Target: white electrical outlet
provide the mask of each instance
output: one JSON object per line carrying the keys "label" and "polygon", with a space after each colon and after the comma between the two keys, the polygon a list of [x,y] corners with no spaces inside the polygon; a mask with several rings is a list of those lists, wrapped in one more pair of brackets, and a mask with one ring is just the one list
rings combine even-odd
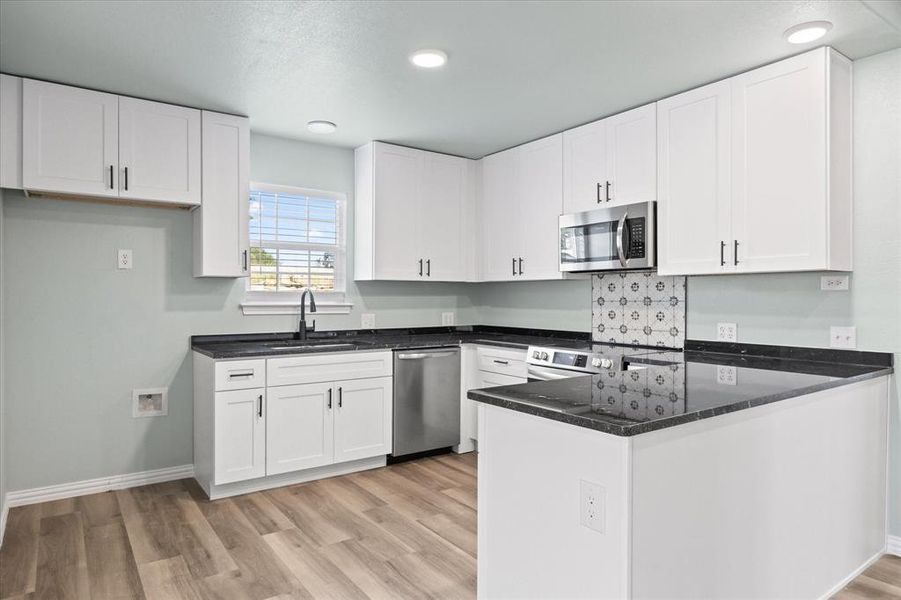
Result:
{"label": "white electrical outlet", "polygon": [[583,526],[601,533],[605,533],[606,504],[605,489],[598,484],[584,480],[580,480],[580,522]]}
{"label": "white electrical outlet", "polygon": [[361,313],[361,329],[375,329],[375,313]]}
{"label": "white electrical outlet", "polygon": [[118,269],[132,269],[133,265],[133,253],[131,249],[118,249],[118,258],[117,263]]}
{"label": "white electrical outlet", "polygon": [[828,275],[826,276],[821,276],[821,290],[830,291],[845,291],[849,290],[849,275]]}
{"label": "white electrical outlet", "polygon": [[734,323],[717,323],[717,340],[725,342],[737,342],[737,325]]}
{"label": "white electrical outlet", "polygon": [[830,347],[844,349],[856,349],[856,327],[852,326],[847,327],[837,326],[832,326],[830,329]]}
{"label": "white electrical outlet", "polygon": [[717,376],[717,383],[724,385],[737,385],[737,371],[735,367],[719,365],[716,372]]}
{"label": "white electrical outlet", "polygon": [[442,312],[442,326],[455,326],[455,313],[451,312]]}

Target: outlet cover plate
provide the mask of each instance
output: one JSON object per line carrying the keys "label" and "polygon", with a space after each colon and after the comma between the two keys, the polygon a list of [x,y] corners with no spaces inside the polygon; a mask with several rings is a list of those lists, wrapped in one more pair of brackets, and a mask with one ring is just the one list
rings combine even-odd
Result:
{"label": "outlet cover plate", "polygon": [[133,251],[130,249],[118,249],[118,253],[117,264],[118,269],[124,269],[129,270],[133,268]]}
{"label": "outlet cover plate", "polygon": [[606,505],[606,495],[605,488],[598,484],[584,480],[580,480],[580,523],[585,527],[601,533],[605,533]]}
{"label": "outlet cover plate", "polygon": [[455,326],[455,312],[442,312],[442,326]]}
{"label": "outlet cover plate", "polygon": [[736,343],[737,341],[737,325],[734,323],[717,323],[717,341]]}
{"label": "outlet cover plate", "polygon": [[849,290],[849,275],[825,275],[821,277],[821,290],[828,291],[845,291]]}
{"label": "outlet cover plate", "polygon": [[830,329],[830,347],[840,349],[856,349],[856,327],[852,326],[832,326]]}
{"label": "outlet cover plate", "polygon": [[737,371],[736,367],[721,365],[717,365],[717,383],[723,385],[737,385]]}
{"label": "outlet cover plate", "polygon": [[361,313],[361,329],[375,329],[375,313]]}

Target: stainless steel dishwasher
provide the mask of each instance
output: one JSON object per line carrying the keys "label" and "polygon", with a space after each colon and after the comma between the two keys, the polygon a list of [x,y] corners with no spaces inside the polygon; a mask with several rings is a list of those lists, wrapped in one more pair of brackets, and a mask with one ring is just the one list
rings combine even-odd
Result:
{"label": "stainless steel dishwasher", "polygon": [[401,350],[394,351],[393,450],[392,455],[396,457],[458,445],[460,440],[460,350],[457,346],[437,348]]}

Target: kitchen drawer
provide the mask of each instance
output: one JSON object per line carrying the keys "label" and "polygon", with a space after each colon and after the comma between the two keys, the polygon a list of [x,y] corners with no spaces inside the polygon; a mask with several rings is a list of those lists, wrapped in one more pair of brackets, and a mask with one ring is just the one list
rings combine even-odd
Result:
{"label": "kitchen drawer", "polygon": [[267,381],[269,386],[293,385],[322,382],[391,376],[393,371],[393,355],[391,351],[363,352],[348,353],[327,353],[267,359]]}
{"label": "kitchen drawer", "polygon": [[523,378],[527,378],[526,355],[526,350],[481,346],[477,349],[479,369],[483,371]]}
{"label": "kitchen drawer", "polygon": [[482,371],[480,374],[480,388],[487,388],[514,385],[527,383],[527,378],[523,377],[516,377],[508,375],[486,372]]}
{"label": "kitchen drawer", "polygon": [[256,359],[252,360],[220,361],[215,362],[215,391],[222,391],[265,387],[266,383],[265,379],[266,367],[264,359]]}

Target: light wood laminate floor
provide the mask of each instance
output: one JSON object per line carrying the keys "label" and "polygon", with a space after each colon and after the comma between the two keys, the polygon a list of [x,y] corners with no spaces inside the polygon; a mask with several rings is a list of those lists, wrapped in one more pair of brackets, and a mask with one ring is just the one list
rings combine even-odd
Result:
{"label": "light wood laminate floor", "polygon": [[[211,502],[207,501],[194,481],[186,480],[21,507],[11,510],[0,558],[0,598],[154,599],[377,598],[475,598],[476,575],[476,454],[428,458],[370,471]],[[842,600],[869,598],[901,598],[901,558],[885,557],[836,597]]]}

